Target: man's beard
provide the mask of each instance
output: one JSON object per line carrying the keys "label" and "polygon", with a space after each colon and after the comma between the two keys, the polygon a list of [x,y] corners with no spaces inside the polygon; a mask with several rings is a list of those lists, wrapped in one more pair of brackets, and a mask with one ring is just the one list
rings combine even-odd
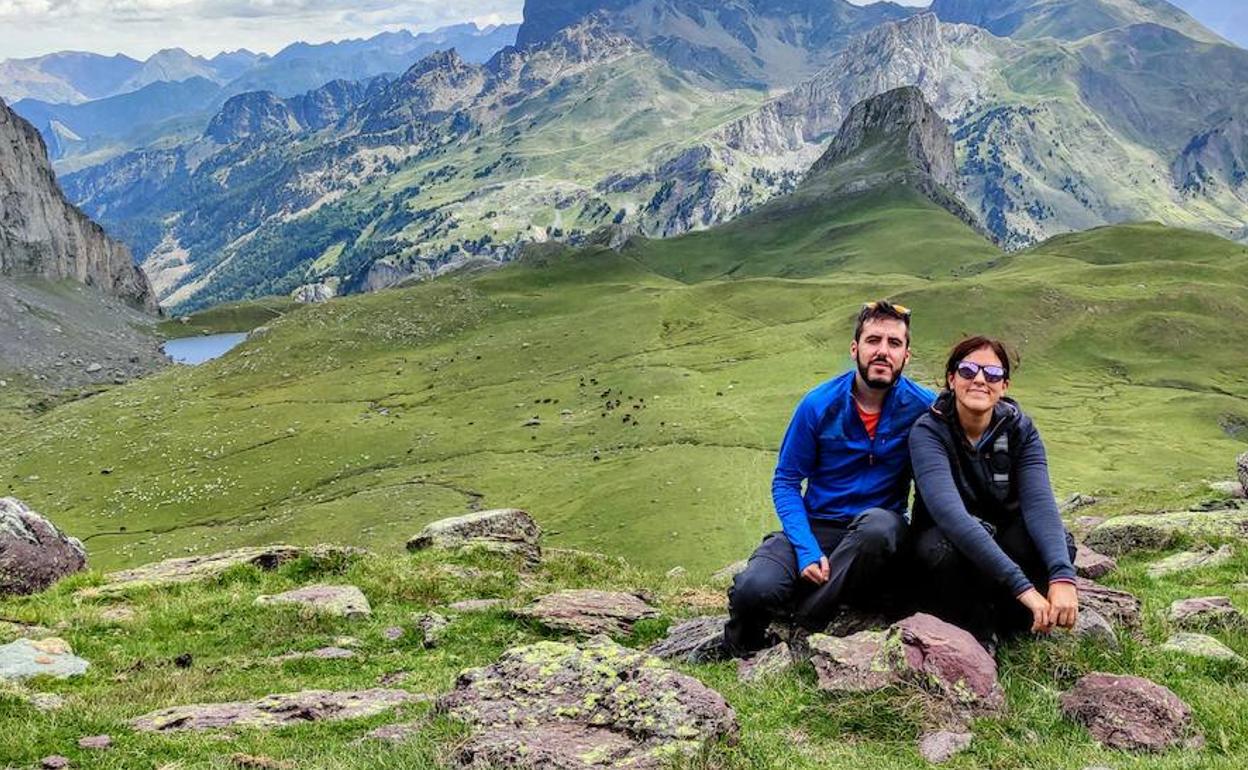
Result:
{"label": "man's beard", "polygon": [[904,368],[904,362],[900,367],[893,369],[891,378],[887,380],[874,379],[869,376],[870,364],[882,361],[892,367],[891,362],[886,359],[882,359],[878,357],[867,364],[863,364],[860,358],[857,360],[858,371],[861,378],[869,387],[875,390],[886,390],[894,386],[900,377]]}

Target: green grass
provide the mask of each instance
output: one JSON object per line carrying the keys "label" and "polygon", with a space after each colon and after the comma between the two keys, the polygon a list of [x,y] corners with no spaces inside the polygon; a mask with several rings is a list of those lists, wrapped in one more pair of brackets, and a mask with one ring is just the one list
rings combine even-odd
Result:
{"label": "green grass", "polygon": [[300,303],[285,297],[269,297],[255,300],[222,304],[186,317],[188,321],[184,323],[179,318],[170,318],[158,325],[158,332],[168,339],[173,339],[208,334],[249,331],[303,307]]}
{"label": "green grass", "polygon": [[[478,556],[445,557],[427,552],[411,556],[374,556],[333,568],[297,561],[270,574],[240,567],[207,584],[138,591],[123,599],[79,598],[74,591],[99,583],[98,573],[75,576],[44,595],[0,601],[0,616],[54,628],[93,666],[85,676],[73,680],[32,682],[26,690],[58,693],[66,699],[65,709],[41,715],[24,704],[19,689],[0,690],[0,755],[16,767],[33,766],[43,755],[64,754],[83,768],[227,768],[235,752],[273,757],[306,768],[442,768],[466,729],[434,714],[429,704],[417,704],[374,718],[331,724],[311,724],[272,731],[153,735],[133,732],[126,723],[135,716],[172,705],[242,699],[303,689],[367,689],[392,672],[408,673],[400,688],[435,696],[450,690],[460,670],[491,663],[505,648],[553,636],[500,610],[454,617],[441,645],[426,651],[412,622],[414,614],[465,598],[498,597],[521,603],[561,587],[590,587],[649,592],[663,617],[641,623],[625,644],[644,647],[680,618],[722,611],[724,588],[689,577],[662,577],[610,557],[570,552],[549,552],[538,572],[521,576],[505,559]],[[1058,634],[1052,639],[1018,641],[1003,649],[1000,673],[1009,703],[1004,718],[977,720],[973,747],[947,765],[952,768],[1051,769],[1105,765],[1117,768],[1239,768],[1248,758],[1248,714],[1241,708],[1248,672],[1233,665],[1200,662],[1155,649],[1171,632],[1164,616],[1171,600],[1189,595],[1228,594],[1242,607],[1248,598],[1240,580],[1248,566],[1248,553],[1241,546],[1229,564],[1154,581],[1144,571],[1156,554],[1132,555],[1107,582],[1143,596],[1145,621],[1141,640],[1120,634],[1121,649],[1113,650]],[[736,769],[856,767],[873,770],[921,767],[915,745],[923,727],[920,707],[911,695],[900,691],[834,697],[817,691],[812,668],[801,666],[760,686],[738,683],[734,663],[679,666],[723,694],[738,714],[742,734],[736,745],[714,745],[693,767]],[[1177,750],[1160,756],[1134,756],[1098,748],[1083,729],[1059,717],[1058,696],[1090,671],[1129,672],[1169,686],[1190,705],[1209,746],[1197,755]],[[251,605],[255,597],[314,582],[359,584],[375,609],[372,618],[356,621],[320,618]],[[268,662],[277,655],[332,645],[343,635],[360,640],[355,660]],[[424,726],[417,740],[400,747],[354,741],[378,725],[411,720]],[[78,737],[111,734],[115,747],[99,754],[76,748]],[[105,621],[100,612],[122,603],[137,611],[133,621]],[[1248,633],[1218,634],[1230,647],[1248,655]],[[447,561],[482,570],[476,577],[455,576],[441,569]],[[407,632],[399,641],[387,641],[382,631],[396,625]],[[190,668],[176,668],[173,658],[190,654]]]}

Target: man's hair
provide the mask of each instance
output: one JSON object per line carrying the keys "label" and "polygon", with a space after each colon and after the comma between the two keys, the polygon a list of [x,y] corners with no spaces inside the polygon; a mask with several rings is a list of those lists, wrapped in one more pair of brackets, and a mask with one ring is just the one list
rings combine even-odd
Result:
{"label": "man's hair", "polygon": [[950,352],[945,369],[945,379],[941,386],[947,386],[948,378],[956,373],[958,365],[965,357],[978,350],[986,348],[991,349],[1002,363],[1007,381],[1011,378],[1011,357],[1004,343],[997,339],[984,336],[973,336],[964,339],[955,345]]}
{"label": "man's hair", "polygon": [[908,347],[911,341],[910,326],[910,320],[911,314],[909,309],[900,307],[886,300],[880,300],[865,304],[857,317],[854,338],[855,343],[860,341],[864,327],[870,321],[891,319],[903,322],[906,330],[906,343]]}

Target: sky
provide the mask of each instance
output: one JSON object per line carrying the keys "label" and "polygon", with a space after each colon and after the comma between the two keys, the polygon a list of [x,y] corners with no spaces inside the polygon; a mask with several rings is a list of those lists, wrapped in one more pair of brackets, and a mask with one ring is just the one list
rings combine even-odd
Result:
{"label": "sky", "polygon": [[[257,52],[273,53],[294,41],[317,42],[375,35],[380,32],[407,29],[415,32],[471,20],[481,25],[520,22],[523,0],[253,0],[0,0],[0,60],[35,56],[60,50],[84,50],[107,54],[122,53],[142,59],[162,48],[181,47],[195,54],[208,55],[244,47]],[[1173,0],[1214,29],[1248,48],[1248,0]],[[898,0],[905,5],[926,6],[931,0]],[[849,0],[861,6],[869,0]]]}

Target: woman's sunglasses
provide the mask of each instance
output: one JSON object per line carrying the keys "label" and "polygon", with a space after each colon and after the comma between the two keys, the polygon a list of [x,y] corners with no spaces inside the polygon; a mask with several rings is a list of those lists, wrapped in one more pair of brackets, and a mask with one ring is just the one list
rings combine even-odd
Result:
{"label": "woman's sunglasses", "polygon": [[1004,367],[993,365],[983,365],[967,360],[963,360],[957,365],[956,372],[962,378],[969,381],[974,379],[982,370],[986,382],[994,384],[1002,382],[1005,378],[1006,374]]}

